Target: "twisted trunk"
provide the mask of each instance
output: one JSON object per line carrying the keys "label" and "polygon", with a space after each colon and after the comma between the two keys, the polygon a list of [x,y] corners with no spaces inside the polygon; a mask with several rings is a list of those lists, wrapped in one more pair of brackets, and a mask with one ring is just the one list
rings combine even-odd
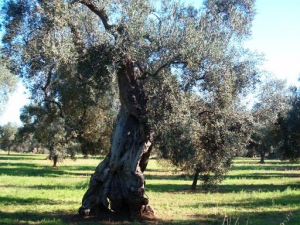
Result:
{"label": "twisted trunk", "polygon": [[131,218],[139,217],[145,210],[149,214],[148,199],[144,197],[145,183],[143,172],[146,168],[151,150],[151,143],[152,135],[147,122],[147,117],[146,98],[143,89],[143,85],[139,82],[138,77],[140,74],[140,69],[131,58],[130,56],[126,56],[124,61],[117,74],[121,105],[119,113],[111,139],[111,146],[109,154],[106,157],[97,167],[93,175],[91,176],[89,188],[85,194],[82,201],[82,205],[79,209],[79,213],[83,215],[88,215],[99,210],[112,210],[115,212],[128,212]]}

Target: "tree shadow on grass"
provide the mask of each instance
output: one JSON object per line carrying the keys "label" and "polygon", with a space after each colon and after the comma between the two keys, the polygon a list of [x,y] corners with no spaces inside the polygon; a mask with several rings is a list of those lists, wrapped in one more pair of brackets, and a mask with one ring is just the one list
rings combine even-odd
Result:
{"label": "tree shadow on grass", "polygon": [[46,224],[50,225],[63,224],[68,224],[65,220],[64,222],[65,215],[64,217],[58,213],[49,213],[29,212],[25,211],[19,212],[9,213],[11,212],[5,212],[5,209],[1,209],[0,212],[0,224],[14,225],[25,224]]}
{"label": "tree shadow on grass", "polygon": [[3,165],[0,168],[0,174],[2,175],[15,176],[31,176],[50,177],[57,177],[62,175],[66,173],[62,170],[58,168],[49,167],[45,167],[37,166],[36,164],[26,163],[9,163],[5,165],[1,164]]}
{"label": "tree shadow on grass", "polygon": [[[224,224],[228,225],[235,224],[242,224],[265,225],[275,225],[282,224],[299,225],[299,210],[285,211],[265,211],[255,212],[251,211],[235,212],[228,213],[221,210],[215,214],[210,214],[204,216],[200,213],[196,215],[191,215],[191,219],[189,224],[217,225]],[[180,221],[171,224],[184,224]]]}
{"label": "tree shadow on grass", "polygon": [[299,170],[299,164],[291,165],[285,165],[283,164],[279,166],[280,165],[267,165],[263,164],[253,165],[235,165],[234,163],[233,168],[233,170],[243,170],[247,171],[251,170],[258,171],[256,170],[269,171],[288,171],[290,170],[295,171]]}
{"label": "tree shadow on grass", "polygon": [[[219,185],[217,189],[212,191],[213,192],[222,193],[245,192],[252,192],[256,191],[261,192],[284,191],[288,188],[295,189],[299,189],[300,187],[300,181],[296,181],[293,183],[279,185],[267,184],[245,184],[239,185],[241,184],[233,185]],[[146,191],[159,192],[188,192],[194,194],[204,193],[211,192],[211,191],[207,191],[202,188],[201,184],[198,184],[196,190],[191,190],[191,184],[147,184],[146,182]]]}
{"label": "tree shadow on grass", "polygon": [[[23,198],[5,197],[0,197],[0,203],[4,205],[30,205],[34,206],[39,205],[57,205],[66,204],[66,201],[64,200],[54,200],[47,198]],[[67,202],[68,204],[73,203],[77,203],[77,201],[72,201],[68,200]]]}
{"label": "tree shadow on grass", "polygon": [[131,220],[126,215],[111,213],[101,213],[97,216],[85,217],[80,216],[74,213],[75,214],[64,212],[43,213],[33,212],[20,212],[10,213],[0,209],[0,224],[18,225],[21,224],[47,224],[51,225],[58,224],[70,224],[75,225],[86,224],[93,225],[91,224],[103,225],[134,224],[132,223],[145,225],[148,224],[158,224],[165,225],[169,224],[182,225],[214,224],[221,224],[222,220],[222,216],[218,215],[206,215],[205,217],[200,215],[190,215],[191,219],[187,220],[161,220],[160,218],[148,219],[141,219],[137,221]]}
{"label": "tree shadow on grass", "polygon": [[226,212],[220,211],[216,213],[211,213],[207,215],[202,215],[200,211],[198,214],[184,215],[189,216],[189,220],[162,220],[158,218],[154,220],[146,220],[137,222],[129,220],[126,216],[113,214],[103,213],[97,216],[89,217],[82,217],[78,215],[66,212],[41,213],[35,212],[22,212],[10,213],[0,210],[0,224],[8,224],[12,225],[27,224],[71,224],[75,225],[86,224],[93,225],[91,224],[104,225],[131,224],[133,223],[140,224],[154,224],[165,225],[169,224],[180,225],[219,225],[223,223],[226,224],[254,224],[275,225],[286,222],[289,224],[298,224],[299,210],[289,211],[283,211],[253,212],[249,211],[237,212],[233,212],[229,215],[226,216]]}
{"label": "tree shadow on grass", "polygon": [[17,176],[30,176],[51,177],[58,177],[63,175],[74,176],[78,177],[79,176],[88,177],[86,176],[91,176],[92,172],[89,172],[95,170],[95,166],[59,166],[55,168],[56,167],[48,166],[41,166],[40,164],[30,163],[5,162],[1,162],[0,173],[0,175]]}
{"label": "tree shadow on grass", "polygon": [[[194,204],[189,204],[184,207],[188,208],[192,208],[199,209],[199,213],[191,215],[190,216],[195,219],[195,224],[222,224],[223,220],[225,223],[223,224],[265,224],[263,225],[291,224],[298,225],[300,220],[300,204],[299,200],[300,198],[300,194],[285,194],[287,195],[276,197],[270,197],[262,199],[254,197],[245,198],[231,202],[219,202],[207,200],[207,202],[198,202]],[[201,209],[205,208],[205,211],[210,208],[213,213],[205,216],[201,213]],[[294,209],[287,210],[292,207]]]}
{"label": "tree shadow on grass", "polygon": [[300,173],[289,173],[285,171],[286,172],[279,173],[281,172],[275,173],[259,173],[243,174],[245,173],[237,174],[228,174],[224,175],[224,178],[235,179],[245,179],[243,178],[249,179],[253,179],[257,180],[262,179],[268,179],[288,177],[289,178],[298,178],[300,177]]}
{"label": "tree shadow on grass", "polygon": [[[83,217],[79,215],[74,212],[74,214],[66,212],[41,213],[29,212],[22,212],[10,213],[3,211],[5,210],[0,210],[0,224],[8,224],[13,225],[18,224],[47,224],[51,225],[52,224],[74,224],[72,225],[86,224],[93,225],[91,224],[104,225],[131,224],[136,221],[129,220],[127,215],[112,213],[114,212],[107,212],[107,211],[100,213],[96,216]],[[152,219],[141,219],[141,224],[158,224],[156,218]]]}
{"label": "tree shadow on grass", "polygon": [[223,193],[246,192],[252,192],[256,191],[261,192],[280,191],[284,191],[289,187],[293,189],[295,188],[299,188],[299,184],[277,185],[234,185],[220,186],[215,189],[207,190],[203,189],[202,185],[198,184],[196,190],[191,190],[191,184],[158,184],[160,185],[154,184],[147,184],[146,187],[146,191],[165,193],[170,192],[180,192],[185,193],[196,194],[211,193],[209,192],[216,193]]}
{"label": "tree shadow on grass", "polygon": [[[230,216],[225,212],[219,211],[204,215],[199,212],[198,214],[182,215],[189,218],[184,220],[162,219],[158,218],[150,220],[141,220],[136,223],[136,221],[131,221],[122,215],[111,214],[103,213],[97,216],[93,217],[82,218],[81,216],[64,215],[60,216],[61,220],[69,224],[99,224],[108,225],[127,224],[131,224],[134,222],[137,224],[142,224],[144,225],[149,224],[168,225],[172,224],[177,225],[209,225],[232,224],[253,224],[276,225],[282,223],[287,223],[293,225],[297,225],[300,212],[300,210],[286,211],[278,211],[266,211],[257,212],[249,211],[237,212],[233,212]],[[160,212],[161,215],[165,212]]]}
{"label": "tree shadow on grass", "polygon": [[299,205],[300,194],[288,194],[283,196],[277,197],[271,197],[260,199],[262,198],[257,198],[252,196],[247,198],[243,198],[240,200],[236,200],[232,202],[225,202],[227,203],[219,202],[209,202],[209,200],[206,202],[200,202],[193,204],[187,205],[187,207],[194,208],[199,208],[203,207],[208,208],[218,207],[220,208],[224,207],[239,208],[243,208],[243,210],[251,209],[255,210],[258,207],[267,207],[265,208],[277,207],[275,208],[285,207],[289,205]]}
{"label": "tree shadow on grass", "polygon": [[160,185],[154,184],[146,184],[146,191],[157,192],[177,192],[186,191],[190,189],[190,187],[189,185],[181,184],[158,184]]}
{"label": "tree shadow on grass", "polygon": [[177,180],[175,181],[182,180],[191,180],[192,182],[192,178],[191,177],[187,177],[179,175],[148,175],[146,174],[145,176],[146,180]]}
{"label": "tree shadow on grass", "polygon": [[252,192],[257,191],[261,192],[280,191],[284,191],[288,188],[295,189],[299,189],[300,187],[300,183],[298,182],[293,182],[295,183],[283,184],[275,184],[277,185],[271,184],[245,184],[239,185],[241,184],[235,185],[220,185],[218,189],[219,194],[220,193],[224,193],[241,192],[241,191],[248,192]]}
{"label": "tree shadow on grass", "polygon": [[[241,185],[237,184],[227,185],[220,184],[217,191],[223,193],[235,192],[246,191],[273,191],[277,190],[281,191],[285,190],[288,186],[291,188],[300,188],[300,181],[296,180],[292,181],[288,184],[273,184],[267,180],[285,178],[299,178],[300,174],[287,171],[283,172],[268,173],[236,174],[228,174],[224,176],[225,179],[236,180],[242,179],[255,180],[264,180],[266,184],[249,184]],[[164,175],[158,174],[152,174],[158,171],[152,170],[150,174],[145,173],[146,183],[146,189],[156,192],[171,192],[187,190],[191,188],[192,181],[192,177],[186,176],[183,174]],[[170,184],[161,184],[157,185],[151,184],[151,181],[155,180],[170,181]],[[189,184],[171,184],[172,180],[177,181],[181,180]],[[200,181],[198,181],[197,189],[199,189],[203,192]],[[150,181],[149,185],[147,181]]]}
{"label": "tree shadow on grass", "polygon": [[24,185],[18,186],[20,185],[3,185],[4,187],[9,188],[20,188],[25,189],[42,190],[76,190],[87,189],[88,187],[88,183],[80,183],[76,184],[73,184],[71,187],[69,184],[63,185],[59,184],[47,185],[32,185],[28,186]]}
{"label": "tree shadow on grass", "polygon": [[8,155],[6,154],[0,154],[0,160],[6,161],[13,160],[13,161],[18,160],[28,160],[32,161],[33,160],[40,160],[46,157],[46,155],[34,154],[29,153],[27,154],[14,154],[16,153]]}

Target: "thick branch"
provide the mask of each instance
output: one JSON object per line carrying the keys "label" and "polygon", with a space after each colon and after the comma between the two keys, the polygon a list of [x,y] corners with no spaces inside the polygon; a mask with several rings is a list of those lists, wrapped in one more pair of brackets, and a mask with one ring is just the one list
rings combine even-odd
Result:
{"label": "thick branch", "polygon": [[64,118],[62,107],[58,102],[51,100],[49,100],[45,99],[45,102],[53,103],[54,104],[58,107],[60,112],[59,115],[61,118]]}
{"label": "thick branch", "polygon": [[41,87],[41,88],[46,96],[46,91],[51,82],[52,76],[52,71],[54,67],[54,65],[52,65],[49,70],[47,77],[47,79],[46,83],[44,87]]}
{"label": "thick branch", "polygon": [[212,111],[203,111],[198,114],[199,118],[204,114],[206,113],[211,114],[214,112]]}
{"label": "thick branch", "polygon": [[109,20],[108,16],[106,12],[102,7],[102,9],[96,6],[92,1],[86,0],[79,0],[78,2],[86,6],[93,12],[101,19],[104,26],[106,30],[110,30],[113,26],[114,25],[109,24]]}

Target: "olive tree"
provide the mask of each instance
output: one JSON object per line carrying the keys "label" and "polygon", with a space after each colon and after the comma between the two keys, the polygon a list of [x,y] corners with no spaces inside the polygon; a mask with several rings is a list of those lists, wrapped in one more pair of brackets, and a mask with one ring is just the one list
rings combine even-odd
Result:
{"label": "olive tree", "polygon": [[[7,32],[3,39],[6,57],[10,57],[12,67],[21,75],[25,77],[34,99],[53,118],[62,118],[68,129],[83,137],[89,136],[87,130],[99,130],[92,121],[103,120],[111,115],[106,109],[119,110],[111,136],[109,153],[97,167],[91,178],[89,187],[83,198],[79,213],[85,215],[100,211],[112,210],[117,213],[126,212],[133,218],[153,212],[148,205],[148,199],[144,197],[145,187],[144,174],[155,141],[161,149],[170,150],[165,144],[168,137],[179,135],[180,146],[185,146],[186,150],[195,151],[192,139],[201,129],[197,128],[197,116],[203,113],[199,104],[209,105],[213,95],[222,115],[222,109],[229,107],[231,98],[242,94],[244,90],[257,80],[256,63],[258,57],[243,48],[242,41],[250,35],[251,24],[254,14],[254,0],[206,0],[203,7],[199,10],[176,1],[162,1],[156,2],[136,0],[107,0],[103,1],[83,0],[55,0],[51,1],[31,0],[12,0],[7,3],[5,28]],[[103,117],[97,117],[100,108],[104,112]],[[191,121],[195,129],[187,129]]]}
{"label": "olive tree", "polygon": [[297,88],[293,88],[292,93],[288,101],[290,107],[286,113],[282,113],[278,116],[276,125],[277,137],[279,141],[278,152],[281,159],[285,160],[289,160],[292,162],[298,162],[300,157],[299,128],[300,116],[299,109],[300,111],[299,91]]}
{"label": "olive tree", "polygon": [[17,84],[17,77],[11,73],[11,71],[7,68],[7,64],[5,61],[1,56],[0,58],[0,115],[2,114],[5,108],[5,106],[9,97],[9,95],[15,91]]}
{"label": "olive tree", "polygon": [[17,126],[15,124],[9,123],[8,124],[1,126],[0,127],[0,140],[1,146],[2,148],[7,150],[9,156],[10,153],[11,147],[12,146],[15,139],[15,136],[18,130]]}
{"label": "olive tree", "polygon": [[250,138],[253,123],[251,114],[241,102],[241,96],[235,98],[234,96],[226,98],[226,102],[211,97],[206,99],[202,97],[201,101],[199,101],[199,96],[195,95],[189,97],[179,104],[180,108],[175,109],[180,112],[179,117],[176,113],[168,115],[168,119],[164,121],[163,130],[157,130],[159,133],[153,145],[158,148],[162,158],[171,160],[173,164],[190,173],[194,174],[194,179],[191,188],[195,189],[199,179],[205,189],[209,189],[216,188],[217,184],[224,179],[224,174],[231,169],[233,157],[244,155],[248,143]]}
{"label": "olive tree", "polygon": [[285,80],[277,79],[273,77],[268,77],[260,86],[257,93],[257,101],[254,105],[252,110],[253,122],[253,130],[249,144],[248,148],[250,148],[255,151],[260,155],[260,163],[264,163],[265,155],[271,152],[271,150],[277,148],[278,144],[277,121],[280,115],[285,115],[285,114],[289,108],[289,91]]}

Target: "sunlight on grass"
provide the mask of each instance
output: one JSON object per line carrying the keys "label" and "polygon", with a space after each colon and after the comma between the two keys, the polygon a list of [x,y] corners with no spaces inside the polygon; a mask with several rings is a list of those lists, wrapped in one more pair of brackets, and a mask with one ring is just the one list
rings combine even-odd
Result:
{"label": "sunlight on grass", "polygon": [[[145,173],[146,181],[146,193],[150,200],[150,204],[157,212],[160,224],[222,224],[224,219],[230,220],[232,225],[238,220],[238,224],[297,224],[300,219],[300,177],[299,164],[292,164],[276,160],[268,161],[263,165],[258,164],[258,159],[239,159],[235,160],[233,168],[216,192],[206,192],[202,190],[200,185],[196,191],[189,190],[193,179],[184,176],[180,170],[173,167],[164,167],[152,159]],[[70,224],[70,218],[76,214],[78,208],[81,204],[81,199],[88,187],[90,175],[103,157],[84,159],[80,156],[76,161],[68,159],[60,163],[58,168],[52,168],[52,161],[46,160],[46,155],[20,154],[7,155],[0,152],[0,209],[0,224]],[[85,222],[74,220],[71,224],[81,224]]]}

